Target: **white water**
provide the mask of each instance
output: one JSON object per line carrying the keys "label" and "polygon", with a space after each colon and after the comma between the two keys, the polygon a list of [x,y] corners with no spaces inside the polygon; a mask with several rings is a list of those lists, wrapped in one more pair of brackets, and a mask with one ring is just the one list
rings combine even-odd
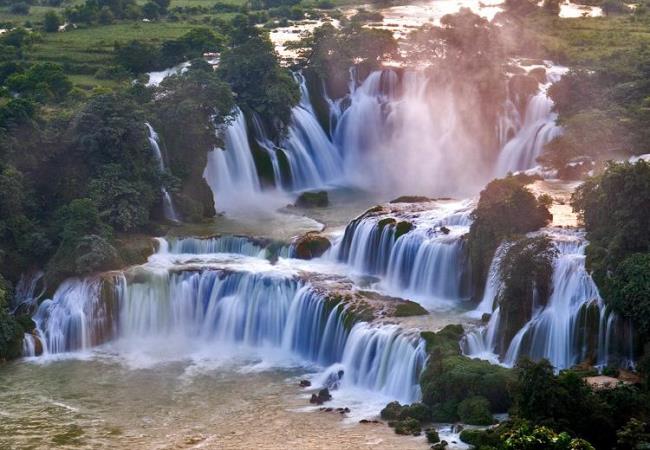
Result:
{"label": "white water", "polygon": [[536,160],[541,154],[545,145],[553,139],[562,133],[562,128],[556,124],[557,114],[552,111],[554,105],[548,94],[548,88],[569,70],[565,67],[550,65],[544,66],[532,66],[528,68],[543,67],[546,71],[546,81],[537,93],[527,101],[525,110],[522,115],[514,105],[513,99],[508,99],[504,108],[505,113],[500,117],[499,126],[499,136],[502,147],[496,163],[495,176],[500,178],[510,172],[529,170],[537,165]]}
{"label": "white water", "polygon": [[337,185],[357,187],[384,195],[417,194],[441,196],[475,194],[493,175],[502,176],[509,172],[533,168],[546,143],[562,132],[555,123],[556,114],[552,112],[553,103],[547,95],[548,88],[566,72],[566,68],[546,64],[547,79],[536,95],[524,100],[525,111],[518,111],[512,98],[507,101],[498,120],[496,141],[499,148],[488,148],[486,142],[491,131],[485,129],[485,118],[480,115],[478,93],[465,92],[462,102],[448,85],[422,70],[406,70],[400,77],[395,71],[387,69],[373,72],[364,80],[357,80],[355,70],[350,71],[349,95],[337,101],[324,97],[330,109],[330,130],[324,130],[316,118],[305,80],[300,74],[294,75],[301,88],[301,101],[293,110],[286,136],[277,146],[271,141],[258,117],[251,117],[254,136],[247,135],[245,117],[240,112],[225,131],[226,151],[211,151],[205,176],[215,195],[217,209],[226,211],[250,204],[268,194],[262,190],[249,143],[250,137],[269,155],[273,169],[276,189],[294,192]]}
{"label": "white water", "polygon": [[[145,123],[146,126],[149,132],[149,141],[155,158],[158,164],[159,171],[163,173],[166,171],[163,157],[160,148],[158,135],[149,123]],[[161,185],[161,190],[163,201],[163,214],[166,219],[175,222],[179,222],[179,217],[175,209],[171,196],[165,187]]]}
{"label": "white water", "polygon": [[208,155],[208,162],[203,176],[214,193],[215,208],[218,211],[243,211],[259,203],[259,195],[262,191],[255,164],[249,144],[245,118],[242,112],[237,108],[233,114],[232,123],[223,128],[225,147],[212,150]]}
{"label": "white water", "polygon": [[158,254],[207,254],[228,253],[252,256],[264,257],[266,245],[245,236],[235,236],[226,235],[209,238],[181,237],[175,238],[157,238],[159,243]]}
{"label": "white water", "polygon": [[[409,335],[396,327],[356,325],[350,332],[343,326],[344,306],[327,307],[323,295],[304,282],[286,273],[265,270],[261,272],[235,271],[231,269],[188,270],[180,271],[163,269],[158,265],[137,267],[114,279],[115,304],[105,294],[108,286],[98,279],[65,281],[51,300],[44,300],[34,318],[47,354],[86,350],[110,342],[114,351],[139,364],[150,359],[176,359],[197,351],[220,358],[245,353],[272,360],[271,366],[287,361],[303,366],[341,364],[346,385],[376,391],[391,398],[406,402],[416,401],[419,397],[418,378],[425,356],[424,348],[418,336]],[[348,356],[367,344],[373,349],[365,359],[357,360]],[[165,253],[156,256],[163,261]]]}
{"label": "white water", "polygon": [[[469,215],[473,204],[469,202],[447,201],[427,204],[428,209],[416,216],[412,213],[406,219],[414,225],[414,229],[395,239],[396,226],[392,224],[382,225],[381,221],[392,217],[398,222],[404,219],[398,210],[394,213],[356,219],[347,226],[344,236],[333,248],[330,255],[340,261],[348,264],[360,274],[382,277],[381,285],[388,291],[396,295],[413,298],[430,308],[457,307],[463,300],[467,300],[467,290],[465,284],[467,273],[466,255],[462,235],[467,233],[470,224]],[[442,227],[449,229],[449,235],[443,232]]]}
{"label": "white water", "polygon": [[[468,335],[465,342],[465,351],[468,355],[500,362],[507,366],[513,366],[521,356],[527,356],[537,360],[547,358],[556,369],[564,369],[581,362],[590,355],[597,353],[599,363],[605,364],[610,352],[605,349],[616,337],[612,331],[603,330],[608,320],[614,320],[613,315],[608,313],[593,280],[585,268],[585,249],[587,245],[583,232],[559,229],[544,231],[551,239],[558,252],[553,264],[552,291],[545,306],[533,306],[533,315],[502,350],[498,349],[500,337],[500,311],[497,300],[501,286],[500,278],[497,274],[501,260],[506,250],[507,244],[498,249],[490,269],[483,300],[477,309],[476,314],[493,313],[487,325]],[[589,308],[596,308],[600,319],[590,324],[585,317]],[[595,347],[588,342],[589,334],[602,336]],[[624,356],[628,357],[631,352],[629,348]]]}

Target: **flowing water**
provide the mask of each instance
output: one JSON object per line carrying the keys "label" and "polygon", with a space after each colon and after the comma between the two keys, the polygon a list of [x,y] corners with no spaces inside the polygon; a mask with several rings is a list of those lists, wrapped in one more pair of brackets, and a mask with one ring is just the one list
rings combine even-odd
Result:
{"label": "flowing water", "polygon": [[[461,108],[457,93],[425,71],[381,69],[362,79],[351,69],[348,94],[338,100],[310,90],[302,74],[294,74],[302,94],[285,137],[274,142],[260,119],[235,110],[233,121],[219,130],[225,146],[210,150],[204,177],[213,192],[216,210],[227,213],[209,223],[178,226],[173,235],[157,238],[157,250],[146,264],[82,279],[66,279],[49,299],[39,302],[38,278],[25,283],[22,305],[33,313],[38,332],[25,336],[23,351],[28,358],[0,366],[0,447],[245,448],[426,448],[424,437],[398,437],[382,424],[358,424],[358,419],[373,418],[388,401],[413,402],[421,398],[418,379],[427,357],[419,330],[436,330],[448,323],[475,323],[487,313],[490,321],[467,334],[464,352],[510,366],[522,355],[549,359],[557,368],[567,367],[593,354],[600,365],[631,361],[630,330],[607,310],[584,266],[585,237],[577,230],[546,229],[559,253],[553,264],[552,296],[544,307],[534,308],[530,319],[504,348],[498,348],[500,265],[507,243],[496,251],[481,303],[472,309],[467,250],[463,236],[469,231],[476,193],[492,176],[533,169],[545,143],[561,133],[546,90],[567,70],[545,62],[546,79],[521,109],[511,97],[501,109],[495,129],[485,132],[479,108]],[[355,294],[364,288],[377,295],[416,299],[433,314],[403,319],[379,317],[371,321],[353,321],[349,303],[340,303],[341,294]],[[325,255],[312,261],[295,261],[291,241],[307,231],[320,232],[334,243]],[[309,189],[329,189],[335,206],[305,212],[285,206],[296,194]],[[351,408],[350,413],[325,412],[307,402],[316,388],[330,387],[334,400],[325,406]],[[467,198],[388,203],[360,215],[378,197],[382,202],[403,194]],[[274,179],[262,181],[253,155],[262,152],[270,159]],[[166,170],[158,136],[148,123],[150,146],[161,172]],[[178,221],[171,195],[161,187],[165,218]],[[311,100],[319,95],[328,108],[329,125],[322,124]],[[433,8],[428,20],[436,20],[451,2],[438,2]],[[187,67],[183,65],[151,76],[152,84]],[[476,5],[485,17],[495,14],[499,5]],[[301,378],[313,382],[311,390],[297,386]],[[466,105],[477,101],[473,93],[465,93]],[[528,71],[539,66],[521,66]]]}
{"label": "flowing water", "polygon": [[[145,123],[146,126],[149,132],[149,141],[160,172],[164,173],[166,170],[162,153],[160,149],[159,137],[153,128],[149,123]],[[175,209],[171,196],[165,187],[161,185],[161,191],[163,203],[163,209],[164,217],[168,220],[175,222],[179,222],[179,217]]]}

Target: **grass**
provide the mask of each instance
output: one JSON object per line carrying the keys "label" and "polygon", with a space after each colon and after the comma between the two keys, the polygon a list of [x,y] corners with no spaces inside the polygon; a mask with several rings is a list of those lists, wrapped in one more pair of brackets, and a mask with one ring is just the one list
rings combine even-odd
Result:
{"label": "grass", "polygon": [[625,16],[592,18],[562,19],[541,16],[533,19],[529,22],[531,26],[530,32],[535,33],[543,45],[556,60],[564,64],[587,66],[594,62],[608,57],[618,51],[650,44],[650,17]]}

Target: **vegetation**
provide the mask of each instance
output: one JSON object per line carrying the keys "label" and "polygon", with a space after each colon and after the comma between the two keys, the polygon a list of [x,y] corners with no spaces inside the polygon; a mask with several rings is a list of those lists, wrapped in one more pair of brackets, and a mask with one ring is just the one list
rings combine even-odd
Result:
{"label": "vegetation", "polygon": [[602,174],[589,179],[577,189],[572,199],[573,208],[579,215],[585,226],[590,244],[587,248],[587,264],[607,303],[615,311],[632,322],[646,356],[650,356],[650,324],[648,313],[650,309],[650,278],[648,277],[650,264],[650,238],[647,231],[650,227],[650,213],[646,205],[650,195],[650,163],[641,161],[636,163],[610,164]]}
{"label": "vegetation", "polygon": [[543,196],[536,198],[525,186],[528,180],[524,177],[507,176],[507,178],[491,181],[481,193],[477,207],[472,213],[473,220],[468,237],[470,261],[472,269],[473,281],[476,297],[480,296],[487,277],[490,264],[496,250],[500,243],[515,236],[536,230],[546,225],[553,218],[548,210],[550,199]]}
{"label": "vegetation", "polygon": [[430,408],[432,419],[438,422],[455,422],[463,416],[473,422],[487,422],[487,414],[505,412],[511,404],[511,398],[507,386],[514,381],[512,372],[504,368],[492,365],[486,361],[461,356],[459,342],[464,330],[458,325],[451,325],[436,333],[426,332],[421,334],[427,343],[428,361],[420,380],[424,404]]}
{"label": "vegetation", "polygon": [[553,272],[553,261],[556,251],[550,240],[544,236],[529,238],[522,238],[512,244],[504,255],[500,268],[500,276],[504,286],[499,292],[497,303],[500,308],[499,336],[500,340],[497,344],[497,352],[504,354],[516,333],[531,319],[534,307],[541,307],[545,305],[551,293],[551,283]]}

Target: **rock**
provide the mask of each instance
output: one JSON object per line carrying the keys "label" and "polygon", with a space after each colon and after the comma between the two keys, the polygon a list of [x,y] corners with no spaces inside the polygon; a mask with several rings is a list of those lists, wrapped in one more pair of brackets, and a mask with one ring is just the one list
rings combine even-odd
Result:
{"label": "rock", "polygon": [[396,224],[395,236],[395,240],[396,239],[412,230],[414,228],[413,224],[407,221],[401,221]]}
{"label": "rock", "polygon": [[327,207],[329,203],[328,195],[326,191],[316,191],[314,192],[305,192],[300,195],[295,202],[295,206],[299,208],[304,208]]}
{"label": "rock", "polygon": [[311,382],[308,380],[301,380],[299,383],[300,386],[303,387],[309,387],[311,386]]}
{"label": "rock", "polygon": [[447,234],[446,235],[450,233],[450,229],[445,226],[442,226],[441,225],[440,230],[443,234]]}
{"label": "rock", "polygon": [[389,217],[387,218],[381,219],[378,223],[378,228],[381,229],[382,229],[387,226],[396,224],[396,219]]}
{"label": "rock", "polygon": [[318,398],[322,400],[324,403],[324,401],[328,401],[332,399],[332,396],[331,396],[328,388],[323,388],[325,389],[321,389],[318,393]]}
{"label": "rock", "polygon": [[408,418],[394,423],[394,427],[395,433],[403,435],[412,435],[416,436],[420,435],[421,431],[421,426],[419,421],[413,418]]}
{"label": "rock", "polygon": [[366,419],[362,419],[358,422],[361,424],[367,424],[372,423],[368,420]]}
{"label": "rock", "polygon": [[540,83],[546,83],[547,79],[546,70],[544,67],[538,67],[531,69],[528,73],[528,75],[534,78]]}
{"label": "rock", "polygon": [[509,81],[509,87],[516,105],[519,111],[524,111],[528,100],[532,96],[536,94],[539,89],[539,83],[534,77],[527,75],[513,75]]}
{"label": "rock", "polygon": [[448,445],[447,441],[443,440],[438,443],[431,446],[431,449],[434,450],[444,450],[446,449]]}
{"label": "rock", "polygon": [[328,239],[313,232],[309,232],[302,236],[294,243],[295,253],[297,258],[307,260],[321,256],[332,246]]}
{"label": "rock", "polygon": [[481,317],[481,322],[485,323],[489,322],[490,318],[491,318],[491,314],[489,313],[483,313]]}
{"label": "rock", "polygon": [[319,404],[319,405],[323,403],[320,399],[316,394],[312,394],[311,398],[310,399],[310,403],[313,404]]}
{"label": "rock", "polygon": [[425,196],[401,196],[397,198],[390,201],[390,203],[421,203],[428,202],[432,201],[432,199]]}

